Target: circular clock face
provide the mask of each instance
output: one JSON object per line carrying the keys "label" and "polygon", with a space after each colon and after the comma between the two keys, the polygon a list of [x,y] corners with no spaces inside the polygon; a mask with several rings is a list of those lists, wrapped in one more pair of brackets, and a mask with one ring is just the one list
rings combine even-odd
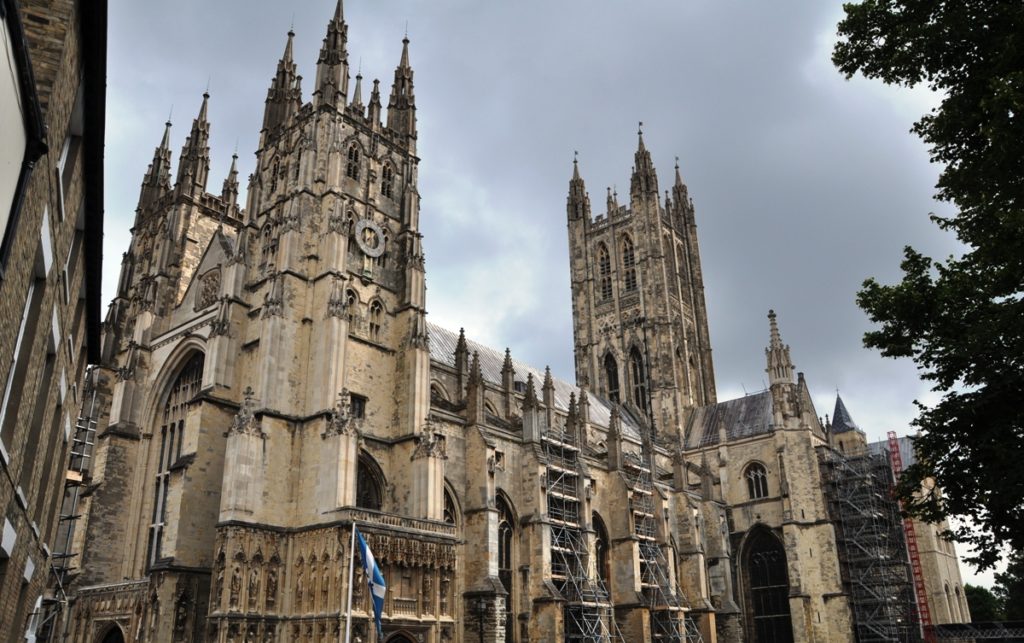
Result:
{"label": "circular clock face", "polygon": [[384,237],[382,229],[373,220],[361,219],[355,223],[354,235],[358,246],[363,253],[372,258],[379,257],[384,251]]}

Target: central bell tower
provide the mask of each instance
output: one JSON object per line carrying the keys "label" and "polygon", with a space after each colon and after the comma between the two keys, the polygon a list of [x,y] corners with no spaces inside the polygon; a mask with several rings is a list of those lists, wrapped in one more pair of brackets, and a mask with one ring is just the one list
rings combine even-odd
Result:
{"label": "central bell tower", "polygon": [[575,159],[567,204],[575,351],[576,383],[613,401],[631,406],[661,432],[678,433],[686,410],[717,402],[693,203],[676,164],[673,189],[659,195],[657,174],[640,130],[634,162],[628,205],[620,205],[617,193],[608,188],[606,213],[592,217],[590,199]]}

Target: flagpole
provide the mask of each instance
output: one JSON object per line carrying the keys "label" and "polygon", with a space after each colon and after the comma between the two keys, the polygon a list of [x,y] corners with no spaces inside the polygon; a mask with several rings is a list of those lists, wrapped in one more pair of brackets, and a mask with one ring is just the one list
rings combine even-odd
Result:
{"label": "flagpole", "polygon": [[356,535],[356,529],[355,522],[353,522],[352,527],[350,549],[350,559],[348,579],[347,600],[347,611],[344,643],[350,643],[351,620],[352,608],[352,587],[354,571],[355,533]]}

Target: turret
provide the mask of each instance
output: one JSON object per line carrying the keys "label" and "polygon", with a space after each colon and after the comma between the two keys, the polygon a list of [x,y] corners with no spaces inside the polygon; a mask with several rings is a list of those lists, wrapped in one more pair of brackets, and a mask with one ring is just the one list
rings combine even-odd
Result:
{"label": "turret", "polygon": [[313,96],[313,105],[318,108],[325,106],[336,108],[344,105],[348,94],[348,86],[347,29],[343,15],[343,0],[338,0],[334,16],[328,24],[327,32],[321,48],[317,64],[316,84]]}
{"label": "turret", "polygon": [[778,327],[774,310],[770,310],[768,316],[770,323],[770,343],[766,350],[767,372],[769,376],[769,382],[772,387],[778,384],[793,384],[793,365],[790,358],[790,351],[789,346],[782,343],[781,337]]}
{"label": "turret", "polygon": [[380,125],[382,110],[382,105],[380,96],[379,79],[374,79],[373,84],[367,117],[371,125],[375,130]]}
{"label": "turret", "polygon": [[221,196],[229,214],[235,214],[237,211],[237,202],[239,187],[237,165],[237,153],[232,154],[232,163],[228,175],[225,179],[223,184]]}
{"label": "turret", "polygon": [[207,119],[208,101],[210,96],[207,91],[203,96],[201,107],[196,119],[194,119],[190,133],[184,145],[180,157],[176,185],[177,190],[186,195],[197,195],[205,192],[210,165],[209,144],[209,123]]}
{"label": "turret", "polygon": [[415,138],[416,132],[415,101],[413,83],[413,71],[409,62],[409,40],[406,36],[403,40],[403,49],[399,65],[396,69],[388,106],[387,127],[397,132]]}
{"label": "turret", "polygon": [[635,154],[635,161],[631,181],[631,197],[633,201],[652,196],[657,198],[658,190],[658,184],[655,169],[649,151],[645,148],[641,122],[638,132],[638,148]]}
{"label": "turret", "polygon": [[171,160],[171,152],[169,146],[169,138],[171,126],[171,122],[167,120],[161,142],[155,149],[153,159],[143,179],[137,211],[137,216],[144,209],[156,201],[170,190]]}
{"label": "turret", "polygon": [[263,124],[263,134],[264,138],[272,136],[282,127],[301,106],[301,77],[297,75],[297,68],[293,58],[293,44],[294,32],[290,30],[284,52],[278,64],[276,74],[268,91]]}
{"label": "turret", "polygon": [[570,221],[577,220],[589,220],[590,216],[590,208],[589,197],[586,192],[584,180],[580,176],[578,165],[578,159],[574,155],[573,166],[573,175],[569,183],[569,192],[567,202],[567,213]]}

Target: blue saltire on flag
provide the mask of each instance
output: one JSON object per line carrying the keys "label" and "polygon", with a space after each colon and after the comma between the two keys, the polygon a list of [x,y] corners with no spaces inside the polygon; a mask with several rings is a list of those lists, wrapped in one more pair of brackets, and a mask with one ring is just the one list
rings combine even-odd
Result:
{"label": "blue saltire on flag", "polygon": [[378,635],[383,637],[381,617],[386,589],[384,577],[369,547],[358,529],[354,527],[361,560],[368,584],[373,603],[374,614]]}

